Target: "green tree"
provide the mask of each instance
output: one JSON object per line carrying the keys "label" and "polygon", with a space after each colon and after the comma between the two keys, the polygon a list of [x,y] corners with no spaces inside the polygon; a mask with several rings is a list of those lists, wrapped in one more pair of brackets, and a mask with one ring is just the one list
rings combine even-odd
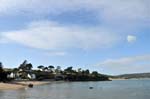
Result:
{"label": "green tree", "polygon": [[2,62],[0,62],[0,72],[3,72],[4,71]]}
{"label": "green tree", "polygon": [[24,71],[26,70],[27,60],[24,60],[22,64],[20,64],[19,69],[23,69],[21,70]]}
{"label": "green tree", "polygon": [[42,70],[43,71],[45,67],[42,65],[38,66],[37,68]]}
{"label": "green tree", "polygon": [[72,66],[68,67],[64,70],[64,72],[72,74],[70,73],[73,73],[72,67],[73,68]]}
{"label": "green tree", "polygon": [[78,73],[81,73],[81,70],[83,69],[79,68],[78,69]]}
{"label": "green tree", "polygon": [[21,65],[20,63],[19,69],[22,69],[23,71],[30,70],[33,68],[32,64],[27,62],[27,60],[25,60]]}
{"label": "green tree", "polygon": [[8,80],[7,75],[8,74],[4,71],[2,62],[0,62],[0,81],[6,82]]}
{"label": "green tree", "polygon": [[26,69],[28,70],[32,70],[33,67],[31,63],[27,64],[26,65]]}
{"label": "green tree", "polygon": [[14,68],[12,71],[14,74],[16,78],[17,76],[17,72],[18,74],[19,70],[18,68]]}
{"label": "green tree", "polygon": [[97,77],[99,74],[97,71],[94,71],[91,73],[92,75]]}
{"label": "green tree", "polygon": [[88,68],[86,71],[85,69],[85,74],[88,75],[90,74],[90,72]]}
{"label": "green tree", "polygon": [[19,71],[21,75],[19,76],[24,79],[28,79],[28,73],[30,73],[32,69],[33,65],[32,67],[32,64],[27,62],[27,60],[24,60],[22,64],[20,64],[19,69],[21,71]]}
{"label": "green tree", "polygon": [[49,67],[48,65],[48,69],[51,71],[49,72],[53,72],[54,66],[50,65]]}
{"label": "green tree", "polygon": [[55,71],[57,74],[61,72],[61,66],[57,66]]}
{"label": "green tree", "polygon": [[43,70],[44,71],[48,71],[48,67],[44,67]]}

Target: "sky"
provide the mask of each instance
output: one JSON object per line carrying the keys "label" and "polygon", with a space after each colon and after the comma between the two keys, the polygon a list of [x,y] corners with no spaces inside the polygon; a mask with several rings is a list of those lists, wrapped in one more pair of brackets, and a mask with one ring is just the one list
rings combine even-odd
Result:
{"label": "sky", "polygon": [[78,68],[89,69],[92,71],[97,71],[104,74],[110,74],[114,75],[130,73],[137,73],[150,72],[150,7],[150,0],[58,0],[4,0],[0,0],[0,60],[6,68],[12,68],[17,67],[25,60],[32,63],[35,69],[39,65],[50,66],[48,65],[61,66],[63,69],[69,66],[73,66],[75,70]]}

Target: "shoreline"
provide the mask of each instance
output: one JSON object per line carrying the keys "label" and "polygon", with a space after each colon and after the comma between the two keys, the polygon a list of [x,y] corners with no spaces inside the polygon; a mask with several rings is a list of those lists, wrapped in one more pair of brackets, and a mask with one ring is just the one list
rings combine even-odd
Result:
{"label": "shoreline", "polygon": [[128,80],[124,78],[109,78],[109,80],[113,80],[111,81],[116,80]]}
{"label": "shoreline", "polygon": [[[11,81],[13,82],[4,83],[0,82],[0,91],[7,90],[15,90],[27,88],[29,84],[33,84],[35,86],[49,84],[56,82],[54,83],[58,82],[56,83],[66,82],[64,81]],[[112,81],[119,80],[127,80],[129,79],[119,78],[110,78],[108,79]],[[137,79],[135,80],[139,80],[141,79]],[[131,78],[130,80],[132,80]]]}
{"label": "shoreline", "polygon": [[50,81],[11,81],[13,82],[5,83],[0,83],[0,91],[3,90],[15,90],[24,88],[28,87],[29,84],[33,84],[35,86],[40,85],[49,84],[52,82]]}

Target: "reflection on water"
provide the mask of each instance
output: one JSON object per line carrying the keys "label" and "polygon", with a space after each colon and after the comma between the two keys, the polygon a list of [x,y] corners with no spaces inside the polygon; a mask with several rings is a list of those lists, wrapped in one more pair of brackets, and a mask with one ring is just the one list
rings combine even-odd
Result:
{"label": "reflection on water", "polygon": [[[101,82],[73,82],[59,83],[55,83],[47,85],[38,86],[34,86],[34,88],[22,89],[18,90],[0,91],[0,99],[150,99],[150,93],[149,95],[150,89],[150,80],[126,80],[124,81],[119,81]],[[93,89],[89,89],[92,85]]]}

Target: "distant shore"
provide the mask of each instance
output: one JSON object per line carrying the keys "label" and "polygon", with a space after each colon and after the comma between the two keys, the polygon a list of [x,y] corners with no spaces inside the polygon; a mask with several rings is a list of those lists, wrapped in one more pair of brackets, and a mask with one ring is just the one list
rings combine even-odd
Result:
{"label": "distant shore", "polygon": [[0,83],[0,90],[13,90],[20,89],[28,87],[29,84],[38,85],[48,84],[51,82],[49,81],[12,81],[14,82],[4,83]]}
{"label": "distant shore", "polygon": [[128,79],[122,78],[109,78],[109,80],[126,80]]}

